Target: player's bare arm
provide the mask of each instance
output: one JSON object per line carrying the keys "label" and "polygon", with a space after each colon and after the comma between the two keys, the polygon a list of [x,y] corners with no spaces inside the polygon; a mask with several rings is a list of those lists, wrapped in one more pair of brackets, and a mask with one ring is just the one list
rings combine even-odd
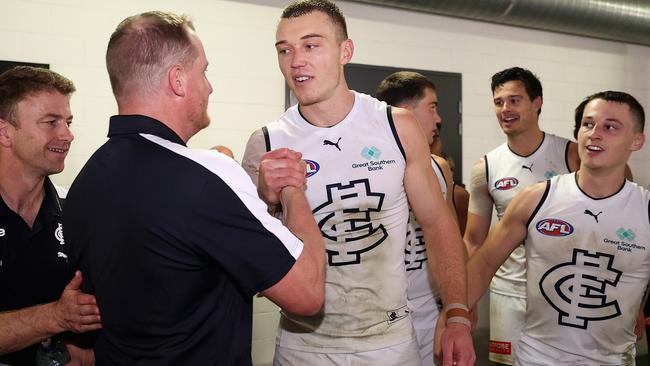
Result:
{"label": "player's bare arm", "polygon": [[299,187],[305,185],[305,170],[304,163],[301,159],[301,154],[288,149],[277,149],[272,152],[267,152],[262,131],[257,129],[251,136],[248,141],[242,163],[244,169],[257,187],[259,196],[271,207],[278,205],[280,202],[280,191],[286,186],[290,186]]}
{"label": "player's bare arm", "polygon": [[242,165],[258,189],[258,194],[270,206],[281,204],[284,222],[291,232],[302,240],[304,244],[303,251],[290,271],[278,283],[261,293],[288,312],[310,315],[319,312],[324,298],[324,278],[325,274],[324,257],[324,243],[319,229],[314,220],[304,192],[305,177],[305,166],[300,154],[285,148],[267,152],[262,131],[258,130],[252,134],[246,147]]}
{"label": "player's bare arm", "polygon": [[527,235],[527,224],[533,212],[539,203],[545,191],[547,183],[543,182],[526,188],[514,197],[505,212],[504,216],[490,233],[482,246],[473,254],[468,263],[468,294],[469,304],[474,306],[488,287],[492,278],[500,266],[505,262],[508,257],[525,239]]}
{"label": "player's bare arm", "polygon": [[494,203],[488,191],[486,171],[484,158],[481,158],[472,168],[470,178],[470,183],[468,187],[469,195],[469,201],[466,226],[464,240],[470,258],[476,250],[483,244],[488,234],[491,224]]}
{"label": "player's bare arm", "polygon": [[[447,209],[436,177],[431,165],[428,145],[413,115],[404,109],[394,108],[392,113],[398,135],[406,154],[406,166],[404,178],[404,186],[411,207],[422,229],[428,252],[437,254],[428,262],[434,278],[438,284],[443,302],[447,304],[456,303],[467,304],[466,258],[460,233],[449,209]],[[443,365],[452,365],[452,359],[457,366],[472,365],[475,358],[469,327],[458,323],[450,323],[442,336]]]}
{"label": "player's bare arm", "polygon": [[266,151],[266,146],[262,130],[257,128],[251,135],[247,143],[241,165],[256,186],[258,185],[259,165],[261,157]]}
{"label": "player's bare arm", "polygon": [[303,241],[304,247],[302,252],[291,269],[278,283],[261,293],[288,312],[306,315],[312,315],[319,312],[324,301],[325,255],[324,242],[319,229],[313,217],[302,187],[295,187],[289,186],[282,189],[281,194],[281,199],[284,215],[284,221],[289,230]]}

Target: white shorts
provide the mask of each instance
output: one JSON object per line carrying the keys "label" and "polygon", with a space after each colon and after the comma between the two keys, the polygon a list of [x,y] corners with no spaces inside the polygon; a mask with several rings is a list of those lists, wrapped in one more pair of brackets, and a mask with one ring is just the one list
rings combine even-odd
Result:
{"label": "white shorts", "polygon": [[433,347],[433,341],[436,323],[440,313],[439,306],[436,298],[432,296],[425,296],[409,300],[409,306],[411,310],[411,316],[416,333],[419,346],[419,351],[422,363],[422,366],[434,366]]}
{"label": "white shorts", "polygon": [[365,365],[372,366],[421,366],[418,350],[418,345],[416,339],[408,342],[376,350],[356,353],[320,353],[300,351],[286,348],[276,345],[275,353],[273,363],[274,366],[317,366],[323,365],[332,366],[361,366]]}
{"label": "white shorts", "polygon": [[605,365],[615,365],[636,366],[636,348],[634,344],[631,344],[625,356],[621,355],[620,359],[612,363],[606,363],[603,361],[588,356],[595,356],[591,350],[582,350],[585,355],[571,354],[547,345],[539,341],[524,334],[522,336],[517,349],[517,355],[515,361],[515,366],[582,366]]}
{"label": "white shorts", "polygon": [[507,296],[492,292],[490,292],[490,329],[489,352],[489,361],[510,365],[514,365],[515,354],[521,331],[525,321],[526,299],[517,297]]}

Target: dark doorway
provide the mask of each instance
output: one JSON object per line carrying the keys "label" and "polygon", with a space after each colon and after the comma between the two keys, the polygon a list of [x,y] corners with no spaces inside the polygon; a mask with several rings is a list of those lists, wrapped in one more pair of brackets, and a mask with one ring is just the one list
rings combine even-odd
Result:
{"label": "dark doorway", "polygon": [[461,74],[408,68],[402,68],[355,64],[348,64],[344,69],[349,88],[357,91],[375,96],[375,92],[380,82],[387,76],[398,71],[416,71],[427,77],[436,85],[439,102],[438,111],[443,120],[440,134],[443,142],[443,151],[452,157],[456,166],[454,173],[454,181],[462,183],[462,117],[461,102],[462,96],[461,91],[462,81]]}
{"label": "dark doorway", "polygon": [[27,66],[38,67],[42,68],[49,69],[49,65],[47,64],[32,63],[15,61],[0,61],[0,74],[16,66]]}

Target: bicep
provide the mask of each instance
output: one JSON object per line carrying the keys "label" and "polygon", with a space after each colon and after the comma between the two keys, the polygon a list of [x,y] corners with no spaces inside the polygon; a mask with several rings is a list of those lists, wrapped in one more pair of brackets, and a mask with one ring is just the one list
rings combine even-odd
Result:
{"label": "bicep", "polygon": [[253,182],[256,186],[258,185],[259,169],[259,165],[261,160],[261,156],[266,152],[266,145],[262,130],[258,129],[252,133],[248,140],[242,162],[242,166]]}
{"label": "bicep", "polygon": [[487,179],[485,164],[484,160],[482,159],[472,167],[470,178],[470,183],[468,187],[469,199],[468,212],[481,216],[491,216],[493,207],[493,201],[489,193]]}
{"label": "bicep", "polygon": [[436,208],[446,206],[442,192],[434,171],[431,165],[430,155],[426,141],[419,128],[414,118],[409,114],[394,114],[394,118],[398,134],[406,155],[406,166],[404,174],[404,187],[411,207],[420,225],[424,228],[438,217]]}
{"label": "bicep", "polygon": [[470,256],[474,248],[481,245],[486,238],[491,225],[493,206],[493,201],[488,191],[487,180],[484,160],[482,159],[472,167],[469,189],[469,199],[467,217],[467,223],[465,233],[465,240],[470,249]]}

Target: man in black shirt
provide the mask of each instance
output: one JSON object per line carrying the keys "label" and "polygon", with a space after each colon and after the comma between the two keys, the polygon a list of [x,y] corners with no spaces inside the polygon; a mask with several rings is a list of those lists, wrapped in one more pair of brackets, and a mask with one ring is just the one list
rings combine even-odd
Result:
{"label": "man in black shirt", "polygon": [[[99,315],[94,296],[80,293],[81,273],[76,273],[73,278],[68,263],[68,253],[62,231],[61,208],[65,195],[58,192],[48,176],[62,171],[73,136],[69,128],[72,118],[69,103],[70,95],[76,90],[70,80],[50,70],[27,67],[16,67],[0,75],[0,364],[19,365],[34,365],[37,346],[42,341],[66,331],[81,332],[100,328]],[[92,365],[92,350],[84,350],[70,343],[67,348],[71,356],[83,364]]]}
{"label": "man in black shirt", "polygon": [[258,291],[289,312],[312,315],[320,310],[324,295],[324,251],[323,242],[304,195],[305,167],[298,153],[285,149],[269,152],[267,157],[287,168],[293,187],[279,190],[288,229],[268,214],[249,177],[233,159],[209,150],[202,151],[186,148],[186,142],[209,123],[207,107],[212,88],[205,74],[208,63],[201,42],[188,18],[169,13],[148,12],[127,18],[118,27],[110,39],[107,52],[107,66],[119,112],[110,122],[108,142],[95,152],[72,185],[66,205],[66,240],[70,244],[73,260],[86,276],[85,289],[96,295],[102,314],[103,329],[95,345],[96,365],[251,365],[252,297]]}

